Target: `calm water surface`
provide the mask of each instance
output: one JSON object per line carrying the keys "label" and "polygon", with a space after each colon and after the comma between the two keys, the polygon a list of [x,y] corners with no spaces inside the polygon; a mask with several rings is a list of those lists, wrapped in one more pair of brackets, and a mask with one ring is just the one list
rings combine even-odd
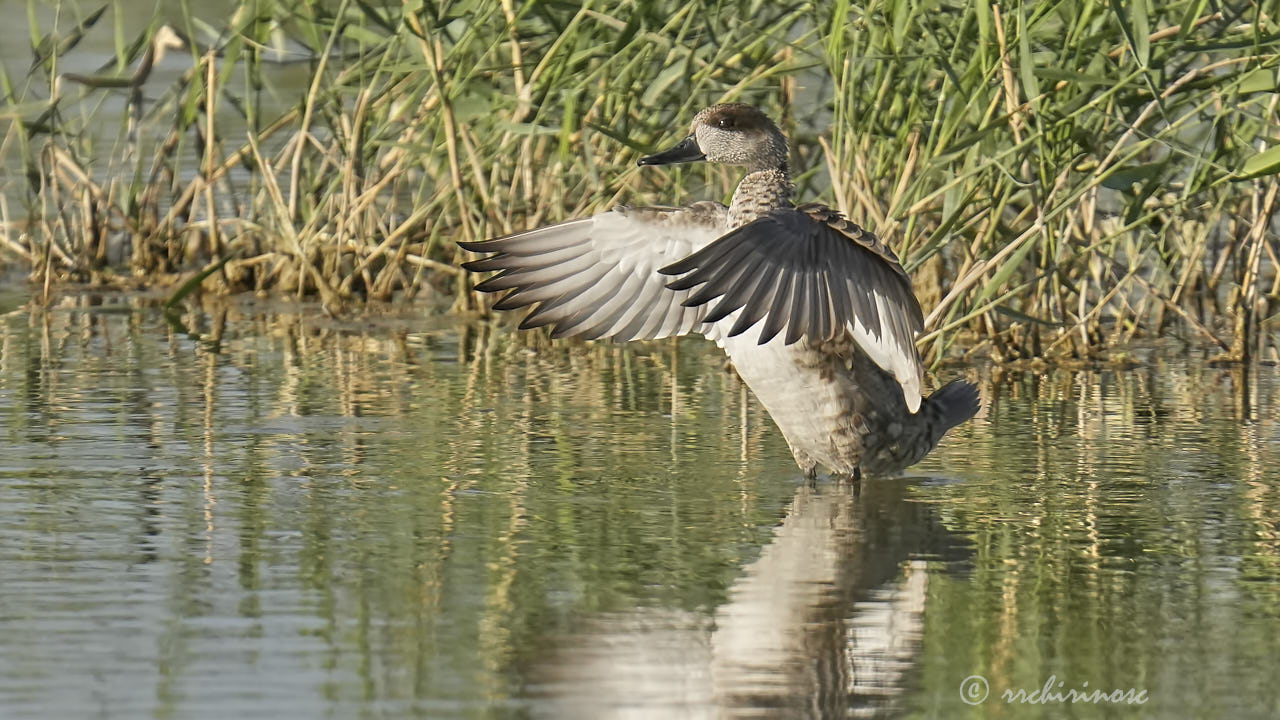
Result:
{"label": "calm water surface", "polygon": [[[1003,374],[978,370],[987,409],[906,478],[865,481],[858,495],[830,482],[803,484],[778,433],[706,342],[551,347],[504,330],[434,318],[420,309],[371,324],[313,320],[313,311],[243,305],[186,312],[172,321],[140,298],[72,298],[44,311],[22,310],[11,295],[0,298],[0,718],[690,717],[1276,717],[1280,710],[1280,502],[1276,372],[1154,360],[1134,370]],[[1146,691],[1143,704],[1006,704],[1002,692],[1040,689],[1051,677],[1065,688]],[[990,690],[985,702],[963,703],[961,683],[977,674]]]}

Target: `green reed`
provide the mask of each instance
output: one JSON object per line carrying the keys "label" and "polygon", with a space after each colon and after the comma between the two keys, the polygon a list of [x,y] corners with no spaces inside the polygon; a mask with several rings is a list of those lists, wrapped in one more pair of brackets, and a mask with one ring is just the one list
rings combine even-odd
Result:
{"label": "green reed", "polygon": [[[444,289],[463,308],[477,304],[453,240],[492,236],[629,202],[673,202],[728,197],[736,174],[724,168],[640,172],[633,160],[679,135],[697,108],[715,101],[742,100],[768,107],[792,135],[802,194],[830,201],[898,247],[930,319],[922,347],[935,361],[981,351],[1005,361],[1037,357],[1091,359],[1140,338],[1169,337],[1221,347],[1224,359],[1277,358],[1276,185],[1280,56],[1280,22],[1255,2],[1098,3],[1085,0],[1008,4],[908,1],[875,4],[726,1],[708,5],[609,3],[567,4],[482,0],[443,4],[346,0],[323,3],[243,2],[219,26],[184,12],[160,17],[131,38],[120,7],[31,0],[31,71],[21,79],[1,71],[0,168],[21,167],[23,176],[0,178],[5,193],[26,199],[26,209],[1,204],[0,251],[28,262],[37,283],[81,282],[174,287],[174,302],[191,292],[272,292],[319,298],[332,313],[361,303]],[[61,62],[89,32],[113,36],[116,58],[94,76],[64,73]],[[152,59],[162,50],[189,56],[185,73],[166,88],[149,79]],[[107,148],[88,131],[105,123],[119,123],[120,137]],[[123,112],[103,100],[110,92],[127,96]],[[169,26],[184,43],[161,43]]]}

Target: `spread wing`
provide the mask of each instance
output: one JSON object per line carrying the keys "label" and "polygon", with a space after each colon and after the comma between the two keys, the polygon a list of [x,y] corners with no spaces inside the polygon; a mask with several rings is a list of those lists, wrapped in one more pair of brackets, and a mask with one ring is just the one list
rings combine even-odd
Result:
{"label": "spread wing", "polygon": [[702,307],[719,298],[703,319],[711,323],[741,310],[729,334],[737,335],[762,322],[759,343],[764,344],[783,331],[786,345],[805,337],[818,342],[837,338],[848,332],[870,358],[900,382],[909,408],[914,412],[919,407],[922,369],[914,342],[923,325],[923,316],[909,279],[892,251],[879,239],[824,205],[811,204],[792,209],[779,209],[737,229],[682,260],[661,268],[660,273],[679,276],[667,286],[676,290],[696,289],[685,304]]}
{"label": "spread wing", "polygon": [[727,208],[719,203],[701,202],[685,208],[656,207],[618,208],[586,218],[486,241],[457,243],[465,249],[492,255],[463,264],[469,271],[501,271],[475,286],[485,292],[508,291],[493,307],[502,310],[534,306],[520,325],[521,329],[551,325],[553,337],[612,338],[620,340],[653,339],[688,333],[700,327],[708,308],[686,304],[690,291],[669,289],[657,269],[708,245],[724,231]]}

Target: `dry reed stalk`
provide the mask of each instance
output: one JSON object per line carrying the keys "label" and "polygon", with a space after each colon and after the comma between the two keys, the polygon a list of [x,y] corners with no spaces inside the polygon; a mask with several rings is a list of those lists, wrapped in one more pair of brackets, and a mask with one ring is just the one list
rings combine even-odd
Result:
{"label": "dry reed stalk", "polygon": [[[244,105],[236,76],[263,77],[259,58],[243,49],[269,31],[244,4],[232,14],[238,32],[221,48],[192,49],[192,62],[145,129],[161,138],[147,170],[137,158],[134,183],[119,176],[95,183],[83,169],[100,167],[65,113],[50,114],[54,143],[24,123],[12,123],[0,147],[0,158],[32,149],[29,175],[45,180],[32,194],[34,233],[13,239],[49,282],[98,277],[121,234],[134,277],[166,278],[235,254],[221,269],[220,292],[239,286],[320,295],[329,307],[361,293],[370,298],[414,292],[435,277],[448,275],[462,304],[471,296],[447,238],[495,234],[587,213],[608,203],[656,200],[681,201],[727,192],[735,178],[723,171],[656,176],[629,168],[636,152],[651,147],[699,106],[725,98],[768,103],[798,90],[797,73],[826,70],[831,80],[829,137],[796,139],[800,183],[825,162],[835,205],[891,240],[936,305],[929,314],[933,359],[939,362],[962,331],[1007,357],[1048,352],[1091,357],[1138,333],[1159,334],[1174,317],[1206,336],[1230,313],[1265,317],[1280,286],[1274,244],[1258,237],[1266,189],[1245,204],[1229,180],[1277,126],[1256,76],[1274,72],[1280,61],[1267,42],[1275,20],[1231,1],[1207,15],[1187,0],[1148,10],[1154,31],[1126,35],[1107,23],[1072,23],[1073,5],[943,3],[899,26],[891,15],[805,3],[733,22],[683,6],[621,15],[612,5],[548,9],[539,21],[509,0],[489,3],[462,35],[431,13],[367,16],[368,7],[344,0],[334,22],[321,22],[305,7],[287,17],[314,39],[314,68],[300,100],[233,153],[222,145],[230,133],[217,109]],[[1206,125],[1235,144],[1196,144],[1194,129]],[[1257,323],[1248,318],[1233,337],[1263,338]],[[1222,282],[1241,289],[1217,308]],[[140,94],[129,103],[130,120],[143,117]],[[57,56],[37,64],[56,81]],[[783,122],[797,125],[796,108],[781,107]],[[184,168],[189,148],[196,150],[197,173]],[[134,76],[152,74],[145,55]],[[1195,229],[1180,236],[1174,222]]]}

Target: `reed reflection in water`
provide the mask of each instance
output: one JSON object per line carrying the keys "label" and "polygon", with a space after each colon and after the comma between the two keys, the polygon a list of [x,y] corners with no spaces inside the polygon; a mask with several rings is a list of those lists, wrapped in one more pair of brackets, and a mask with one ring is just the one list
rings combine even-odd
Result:
{"label": "reed reflection in water", "polygon": [[[906,479],[868,480],[856,497],[827,482],[809,490],[767,417],[706,343],[570,346],[465,323],[416,307],[371,323],[317,319],[305,308],[247,303],[188,307],[170,324],[148,299],[84,296],[39,311],[5,308],[0,332],[0,708],[22,718],[279,716],[508,717],[571,715],[980,717],[999,708],[961,703],[959,681],[982,673],[993,690],[1038,687],[1046,678],[1148,689],[1150,703],[1123,711],[1126,717],[1271,717],[1280,706],[1280,504],[1274,472],[1280,453],[1275,368],[1218,367],[1151,356],[1137,369],[998,374],[982,369],[985,413],[953,434]],[[1062,707],[1006,708],[1012,714],[1056,718]],[[1108,717],[1115,708],[1075,706],[1078,717]]]}

